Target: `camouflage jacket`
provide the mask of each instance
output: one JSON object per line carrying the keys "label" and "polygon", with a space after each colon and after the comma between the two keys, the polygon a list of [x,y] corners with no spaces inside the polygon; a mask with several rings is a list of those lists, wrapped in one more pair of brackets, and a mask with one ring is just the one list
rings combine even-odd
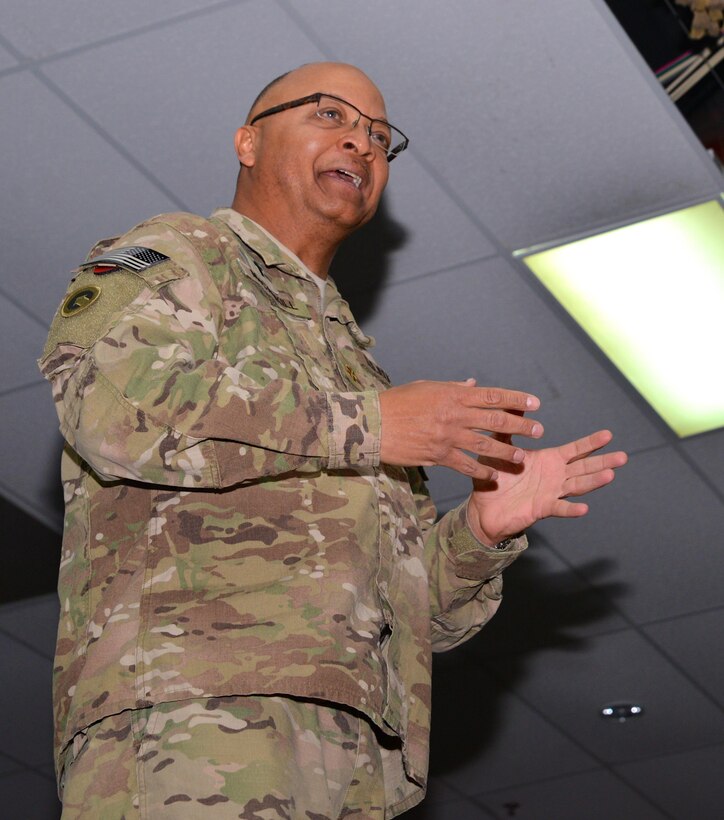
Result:
{"label": "camouflage jacket", "polygon": [[[418,470],[380,465],[379,393],[390,381],[367,352],[373,341],[358,328],[347,304],[330,281],[322,316],[318,288],[302,268],[252,222],[228,208],[206,220],[188,213],[157,216],[117,240],[99,243],[74,278],[53,323],[40,366],[52,385],[66,447],[62,466],[66,508],[59,586],[61,609],[54,682],[57,750],[61,751],[78,731],[104,716],[157,702],[235,694],[278,693],[344,703],[364,713],[384,731],[401,736],[407,775],[424,786],[427,772],[431,651],[449,649],[476,633],[498,608],[501,592],[500,573],[526,545],[523,538],[503,552],[481,547],[467,527],[464,504],[435,523],[435,511]],[[152,248],[113,258],[109,248]]]}

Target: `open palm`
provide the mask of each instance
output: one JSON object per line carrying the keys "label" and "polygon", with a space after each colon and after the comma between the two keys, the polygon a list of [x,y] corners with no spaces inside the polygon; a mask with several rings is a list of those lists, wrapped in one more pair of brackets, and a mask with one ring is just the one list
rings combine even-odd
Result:
{"label": "open palm", "polygon": [[484,541],[495,543],[507,537],[521,532],[539,520],[548,517],[578,517],[588,513],[588,504],[568,501],[568,497],[586,494],[613,481],[615,468],[623,466],[627,460],[626,454],[620,451],[601,454],[597,452],[614,438],[608,430],[601,430],[583,438],[556,447],[537,450],[526,450],[525,459],[521,465],[480,460],[496,468],[499,477],[494,481],[475,481],[468,508],[470,523]]}

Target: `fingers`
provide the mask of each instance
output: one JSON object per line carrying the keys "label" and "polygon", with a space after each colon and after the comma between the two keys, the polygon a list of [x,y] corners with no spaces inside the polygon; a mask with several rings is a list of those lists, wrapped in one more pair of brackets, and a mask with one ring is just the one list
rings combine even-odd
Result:
{"label": "fingers", "polygon": [[626,453],[622,451],[615,452],[583,457],[568,464],[567,475],[573,477],[587,475],[609,469],[615,469],[624,465],[628,462],[628,457]]}
{"label": "fingers", "polygon": [[452,450],[446,458],[436,463],[450,468],[477,481],[489,482],[494,481],[498,478],[498,473],[496,469],[482,462],[480,462],[460,450]]}
{"label": "fingers", "polygon": [[540,406],[540,400],[535,396],[528,393],[501,388],[491,387],[476,387],[470,386],[461,397],[462,403],[470,407],[485,408],[500,408],[506,410],[515,410],[524,412],[537,410]]}
{"label": "fingers", "polygon": [[561,447],[561,454],[570,462],[583,458],[607,445],[613,439],[613,434],[607,430],[601,430],[569,443]]}
{"label": "fingers", "polygon": [[[512,438],[511,434],[497,433],[493,433],[492,436],[495,440],[507,444],[512,444]],[[514,415],[523,416],[525,412],[516,410],[510,411],[510,413]]]}
{"label": "fingers", "polygon": [[525,457],[525,451],[510,444],[510,437],[506,436],[507,441],[502,441],[496,436],[489,436],[473,431],[468,431],[461,438],[459,447],[481,457],[517,464],[522,463]]}
{"label": "fingers", "polygon": [[471,430],[484,431],[497,434],[496,439],[509,443],[510,436],[517,435],[533,438],[540,438],[544,432],[542,424],[534,419],[524,417],[521,411],[511,411],[500,409],[464,408],[461,413],[460,420],[461,424]]}
{"label": "fingers", "polygon": [[[478,387],[473,378],[458,382],[414,382],[385,390],[379,394],[381,425],[380,452],[383,463],[405,465],[443,464],[479,480],[490,480],[498,463],[515,465],[524,462],[525,453],[510,442],[512,434],[536,438],[543,434],[542,424],[524,416],[525,410],[538,408],[540,401],[529,393],[498,388]],[[479,464],[473,456],[480,456],[484,461]]]}
{"label": "fingers", "polygon": [[568,478],[564,484],[565,496],[579,496],[593,491],[612,482],[615,477],[614,469],[605,469],[592,474],[579,476]]}
{"label": "fingers", "polygon": [[584,516],[588,513],[589,509],[587,504],[579,502],[571,502],[561,499],[553,505],[551,513],[552,517],[567,518],[572,518]]}

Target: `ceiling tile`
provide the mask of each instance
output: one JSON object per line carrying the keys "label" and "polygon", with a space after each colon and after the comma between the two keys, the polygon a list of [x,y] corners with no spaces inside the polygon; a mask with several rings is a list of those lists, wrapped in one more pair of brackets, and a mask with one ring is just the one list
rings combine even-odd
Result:
{"label": "ceiling tile", "polygon": [[[0,326],[0,345],[4,353],[0,361],[0,395],[18,387],[42,380],[36,362],[40,355],[47,336],[47,330],[37,318],[28,315],[26,311],[6,298],[0,292],[0,312],[2,319]],[[21,298],[32,303],[34,296],[24,288],[21,292],[8,288],[6,283],[4,288],[14,300]]]}
{"label": "ceiling tile", "polygon": [[642,623],[723,605],[721,530],[723,504],[678,455],[674,447],[635,454],[623,469],[619,470],[614,484],[591,497],[591,513],[575,521],[549,519],[537,525],[540,531],[585,577],[589,563],[605,558],[612,562],[617,580],[625,586],[617,605],[633,621]]}
{"label": "ceiling tile", "polygon": [[370,301],[379,296],[382,287],[444,268],[493,255],[495,248],[457,205],[437,184],[411,154],[403,154],[390,165],[390,179],[381,206],[373,221],[344,242],[335,259],[331,273],[341,291],[355,307],[360,322],[370,307],[365,300],[359,311],[360,293]]}
{"label": "ceiling tile", "polygon": [[58,800],[55,783],[49,778],[32,771],[21,771],[5,777],[0,778],[0,804],[3,808],[4,816],[11,818],[22,818],[22,820],[58,820],[61,815],[61,806]]}
{"label": "ceiling tile", "polygon": [[[52,763],[52,729],[51,684],[52,660],[43,658],[5,635],[0,634],[0,655],[4,658],[11,658],[13,662],[0,664],[0,690],[3,694],[3,702],[13,704],[13,709],[0,709],[0,735],[3,739],[3,751],[12,758],[31,766]],[[9,813],[10,817],[26,815]],[[32,720],[26,719],[29,714],[33,716]]]}
{"label": "ceiling tile", "polygon": [[405,820],[448,820],[452,817],[456,820],[481,820],[490,816],[472,801],[457,799],[451,802],[439,803],[431,803],[427,797],[422,804],[409,812],[405,812]]}
{"label": "ceiling tile", "polygon": [[0,753],[0,778],[2,778],[5,774],[22,769],[22,766],[15,761]]}
{"label": "ceiling tile", "polygon": [[[502,258],[498,257],[387,288],[380,294],[374,312],[364,324],[365,331],[376,336],[378,344],[375,355],[397,383],[417,379],[460,380],[474,376],[480,385],[501,386],[531,391],[541,397],[542,407],[536,415],[547,427],[546,443],[557,444],[607,426],[615,432],[618,445],[633,450],[662,443],[659,431],[630,388],[609,375],[608,364],[603,355],[581,344],[575,330],[562,323],[528,280]],[[454,494],[441,488],[444,497]]]}
{"label": "ceiling tile", "polygon": [[6,428],[13,431],[13,435],[6,438],[3,448],[3,457],[0,463],[0,491],[13,502],[54,529],[59,529],[62,521],[62,495],[60,481],[60,456],[62,448],[62,440],[58,431],[58,421],[54,410],[50,387],[42,382],[35,386],[0,397],[0,415]]}
{"label": "ceiling tile", "polygon": [[707,477],[723,496],[724,494],[724,471],[721,466],[724,462],[724,429],[720,429],[702,435],[683,440],[680,445],[683,452],[693,459],[698,467]]}
{"label": "ceiling tile", "polygon": [[[38,516],[50,516],[49,511],[30,511],[30,503],[26,504],[27,510],[20,505],[17,495],[13,492],[14,503],[9,500],[11,485],[0,482],[0,518],[5,543],[12,546],[3,550],[3,570],[0,574],[0,604],[7,604],[52,593],[57,589],[58,568],[61,552],[60,509],[54,510],[52,514],[57,516],[57,528],[52,528],[40,520]],[[43,624],[44,629],[39,629],[39,638],[50,651],[48,655],[52,654],[51,633],[53,628]],[[62,499],[56,498],[59,506]],[[32,626],[34,635],[35,622]]]}
{"label": "ceiling tile", "polygon": [[0,44],[0,71],[15,67],[18,63],[14,56],[5,48]]}
{"label": "ceiling tile", "polygon": [[571,234],[702,196],[718,195],[717,171],[626,38],[601,3],[559,0],[553,15],[546,4],[529,4],[523,17],[517,4],[460,0],[451,14],[441,14],[438,0],[371,0],[355,24],[355,37],[346,36],[349,12],[344,5],[313,0],[293,6],[332,54],[366,68],[383,88],[391,117],[411,136],[411,150],[423,158],[502,244],[512,249]]}
{"label": "ceiling tile", "polygon": [[645,798],[613,774],[604,770],[597,770],[480,795],[477,799],[493,812],[493,816],[501,819],[513,816],[518,820],[588,820],[607,820],[628,818],[638,820],[665,820],[671,816],[660,811]]}
{"label": "ceiling tile", "polygon": [[651,800],[666,808],[667,816],[683,820],[720,820],[722,813],[722,773],[724,769],[724,745],[677,754],[658,757],[617,766],[616,770],[639,790],[649,796]]}
{"label": "ceiling tile", "polygon": [[592,758],[565,737],[516,697],[507,692],[478,666],[463,673],[458,670],[436,674],[433,689],[431,756],[431,772],[462,793],[468,795],[529,781],[533,770],[542,778],[591,769],[595,764]]}
{"label": "ceiling tile", "polygon": [[438,512],[442,513],[454,508],[470,494],[471,485],[470,478],[447,467],[432,466],[424,468],[429,480],[428,487],[438,508]]}
{"label": "ceiling tile", "polygon": [[446,785],[442,779],[437,777],[431,776],[428,781],[425,802],[426,805],[447,803],[459,799],[459,794]]}
{"label": "ceiling tile", "polygon": [[612,565],[604,558],[595,561],[587,569],[588,580],[584,580],[579,573],[572,570],[532,532],[529,536],[530,546],[504,573],[503,602],[495,616],[478,637],[464,644],[459,654],[466,654],[470,666],[499,656],[522,655],[524,659],[528,654],[554,649],[572,652],[586,647],[591,636],[627,628],[628,624],[614,608],[622,586],[614,574]]}
{"label": "ceiling tile", "polygon": [[[39,59],[79,46],[86,45],[100,39],[125,33],[144,26],[171,18],[183,13],[219,4],[217,0],[157,0],[152,4],[137,0],[127,0],[121,5],[110,0],[67,0],[62,4],[49,3],[44,0],[4,0],[2,13],[0,17],[3,34],[13,45],[27,57]],[[156,33],[159,39],[163,37],[163,33]]]}
{"label": "ceiling tile", "polygon": [[36,650],[48,659],[52,660],[54,656],[59,613],[58,596],[54,593],[16,603],[0,606],[0,630]]}
{"label": "ceiling tile", "polygon": [[715,699],[724,707],[724,608],[682,617],[647,626],[644,630],[665,652],[689,674]]}
{"label": "ceiling tile", "polygon": [[[0,118],[0,174],[6,199],[13,206],[4,208],[0,228],[0,262],[3,272],[3,288],[35,315],[49,322],[69,282],[71,269],[77,265],[98,238],[120,232],[140,221],[139,206],[151,213],[170,209],[172,203],[63,103],[28,73],[16,73],[0,79],[0,109],[14,112],[14,116]],[[34,344],[33,355],[39,355],[39,348]]]}
{"label": "ceiling tile", "polygon": [[[273,3],[251,0],[166,28],[161,37],[154,31],[46,65],[44,71],[106,130],[184,202],[188,209],[204,214],[221,205],[228,206],[233,196],[238,166],[232,139],[254,97],[267,82],[295,64],[317,60],[322,56]],[[134,196],[135,222],[153,214],[153,206],[140,196]]]}
{"label": "ceiling tile", "polygon": [[[555,649],[510,659],[497,659],[490,664],[512,688],[555,725],[565,727],[566,733],[592,754],[607,762],[622,762],[668,752],[680,751],[717,742],[724,736],[724,713],[702,694],[647,641],[633,630],[594,637],[574,651]],[[642,705],[645,712],[642,716],[623,723],[603,719],[600,715],[601,706],[617,702],[628,702]]]}

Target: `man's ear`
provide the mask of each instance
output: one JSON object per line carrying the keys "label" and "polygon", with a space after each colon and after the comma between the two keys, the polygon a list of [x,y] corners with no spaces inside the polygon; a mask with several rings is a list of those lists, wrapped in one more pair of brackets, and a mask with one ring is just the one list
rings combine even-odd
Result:
{"label": "man's ear", "polygon": [[242,166],[251,167],[255,164],[255,153],[257,133],[253,126],[245,125],[239,128],[236,132],[234,140],[235,147],[238,159]]}

